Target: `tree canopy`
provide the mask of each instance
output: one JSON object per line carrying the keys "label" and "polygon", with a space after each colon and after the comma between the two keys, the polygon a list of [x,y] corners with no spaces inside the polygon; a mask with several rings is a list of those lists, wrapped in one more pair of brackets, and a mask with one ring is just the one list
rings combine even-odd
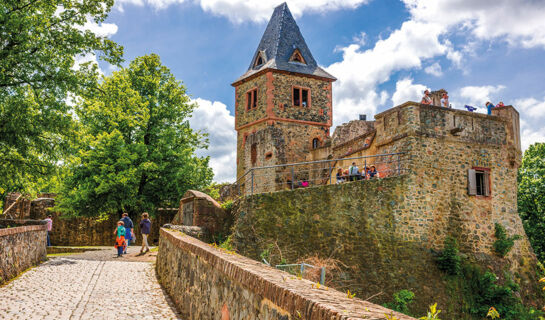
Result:
{"label": "tree canopy", "polygon": [[528,236],[534,250],[536,254],[541,261],[545,261],[545,143],[535,143],[526,150],[523,157],[521,166],[518,173],[518,207],[519,213],[524,224],[525,231]]}
{"label": "tree canopy", "polygon": [[122,48],[105,37],[94,33],[88,29],[87,25],[104,21],[113,4],[114,0],[0,0],[0,195],[6,190],[23,190],[43,176],[57,169],[56,165],[67,150],[69,138],[74,129],[74,121],[68,101],[70,96],[76,96],[96,86],[98,78],[98,68],[95,63],[76,64],[77,57],[97,55],[101,59],[113,64],[120,64],[122,55]]}
{"label": "tree canopy", "polygon": [[203,188],[211,182],[213,174],[208,165],[208,159],[195,156],[196,149],[208,147],[206,137],[190,128],[188,120],[195,106],[190,100],[182,83],[178,81],[162,63],[157,55],[153,54],[137,58],[127,67],[103,79],[98,91],[91,91],[76,108],[80,124],[77,156],[71,157],[68,167],[69,173],[65,179],[58,201],[59,210],[72,215],[104,215],[116,213],[120,210],[137,213],[163,206],[178,206],[179,197],[190,188]]}

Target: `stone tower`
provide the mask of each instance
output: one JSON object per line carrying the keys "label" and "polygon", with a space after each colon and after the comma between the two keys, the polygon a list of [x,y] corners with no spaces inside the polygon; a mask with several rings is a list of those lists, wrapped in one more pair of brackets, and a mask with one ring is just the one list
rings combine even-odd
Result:
{"label": "stone tower", "polygon": [[[318,66],[285,2],[275,9],[247,71],[231,85],[235,87],[235,128],[237,132],[237,179],[251,168],[304,161],[309,150],[320,146],[329,135],[329,130],[332,124],[332,83],[336,79]],[[284,182],[286,178],[276,169],[273,175],[267,178],[275,180],[278,185]]]}

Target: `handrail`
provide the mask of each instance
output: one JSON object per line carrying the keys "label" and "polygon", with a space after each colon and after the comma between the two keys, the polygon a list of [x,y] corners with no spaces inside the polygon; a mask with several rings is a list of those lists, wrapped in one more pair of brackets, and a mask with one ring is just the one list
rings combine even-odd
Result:
{"label": "handrail", "polygon": [[368,158],[374,158],[382,156],[386,156],[397,155],[405,154],[405,152],[398,152],[396,153],[392,153],[364,156],[345,158],[329,159],[304,162],[291,163],[285,164],[276,165],[259,167],[254,167],[249,169],[239,178],[233,183],[236,185],[243,178],[253,170],[266,169],[280,167],[294,166],[310,164],[324,163],[336,161],[353,160]]}

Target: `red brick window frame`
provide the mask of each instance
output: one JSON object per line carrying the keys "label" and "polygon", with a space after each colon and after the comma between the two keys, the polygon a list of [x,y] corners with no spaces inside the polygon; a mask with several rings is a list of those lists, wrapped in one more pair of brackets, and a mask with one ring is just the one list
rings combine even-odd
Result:
{"label": "red brick window frame", "polygon": [[490,168],[480,167],[473,167],[468,170],[468,195],[475,196],[481,198],[491,198],[492,193],[491,184],[491,172]]}
{"label": "red brick window frame", "polygon": [[251,89],[246,92],[246,111],[247,111],[258,108],[257,107],[258,95],[258,91],[257,87]]}
{"label": "red brick window frame", "polygon": [[292,86],[292,105],[295,106],[311,107],[311,89],[307,87],[296,86]]}
{"label": "red brick window frame", "polygon": [[321,139],[318,137],[314,137],[311,141],[311,150],[313,150],[318,149],[321,145]]}

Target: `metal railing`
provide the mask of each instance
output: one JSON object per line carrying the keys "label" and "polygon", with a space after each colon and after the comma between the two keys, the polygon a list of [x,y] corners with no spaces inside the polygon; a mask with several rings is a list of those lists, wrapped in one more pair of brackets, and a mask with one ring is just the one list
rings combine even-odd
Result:
{"label": "metal railing", "polygon": [[[388,177],[407,173],[408,169],[408,159],[406,153],[390,153],[376,155],[303,162],[269,166],[251,168],[238,179],[233,186],[238,195],[249,195],[253,194],[291,189],[303,188],[313,186],[342,183],[355,180],[364,180]],[[348,171],[353,162],[356,165],[358,174],[350,175]],[[370,173],[370,169],[374,167],[377,173]]]}
{"label": "metal railing", "polygon": [[[325,267],[320,267],[314,266],[306,263],[303,263],[299,264],[289,264],[275,265],[275,268],[280,269],[286,269],[287,272],[290,273],[301,276],[303,278],[304,278],[305,268],[311,268],[320,269],[320,279],[319,283],[322,285],[326,284],[325,283],[325,274],[326,270]],[[298,267],[299,270],[294,272],[290,269],[294,267]]]}

